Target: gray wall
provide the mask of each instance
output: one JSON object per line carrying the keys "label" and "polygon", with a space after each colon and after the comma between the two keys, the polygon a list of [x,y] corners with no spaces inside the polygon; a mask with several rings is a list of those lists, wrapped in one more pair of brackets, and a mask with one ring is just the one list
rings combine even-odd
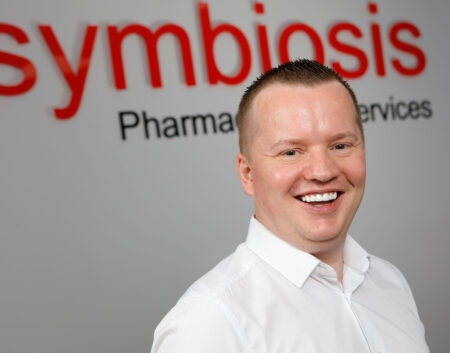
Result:
{"label": "gray wall", "polygon": [[[365,34],[360,40],[343,33],[342,40],[364,49],[369,59],[369,68],[364,76],[351,82],[362,104],[389,103],[391,95],[394,101],[430,100],[433,113],[431,118],[384,120],[379,116],[365,124],[367,145],[368,177],[365,198],[350,232],[368,251],[391,261],[404,272],[414,292],[432,353],[447,353],[449,345],[450,289],[449,184],[450,176],[448,134],[450,130],[449,85],[449,3],[436,0],[425,2],[417,0],[378,1],[379,15],[368,15],[365,2],[321,0],[313,3],[288,1],[266,2],[266,15],[257,17],[247,1],[208,2],[213,23],[229,22],[239,27],[248,38],[253,55],[251,72],[245,81],[236,86],[208,85],[197,11],[194,2],[132,1],[128,2],[43,0],[36,2],[3,0],[0,21],[16,25],[28,34],[30,43],[19,45],[8,35],[0,34],[0,50],[29,58],[37,68],[39,78],[31,90],[19,96],[0,96],[0,195],[0,351],[7,353],[140,353],[149,351],[155,326],[189,285],[244,240],[253,205],[242,192],[235,170],[237,134],[233,132],[171,138],[145,138],[142,125],[130,131],[126,141],[121,140],[118,111],[143,111],[159,119],[172,115],[178,119],[185,114],[235,112],[241,93],[260,70],[255,28],[257,23],[267,24],[273,64],[278,64],[277,39],[283,28],[293,21],[306,22],[318,32],[324,43],[327,63],[339,59],[348,69],[357,64],[351,57],[335,51],[327,41],[327,30],[337,21],[351,21]],[[110,24],[122,26],[134,22],[154,28],[171,21],[185,28],[190,36],[197,82],[195,87],[186,87],[174,39],[163,39],[158,47],[164,84],[162,89],[151,88],[142,45],[134,38],[123,43],[128,89],[119,91],[114,88],[106,26]],[[54,117],[52,108],[66,105],[71,95],[67,85],[36,26],[50,23],[72,66],[77,67],[85,26],[88,22],[99,26],[82,102],[76,116],[64,121]],[[412,22],[422,31],[419,39],[405,32],[402,38],[426,52],[426,69],[418,76],[406,77],[396,73],[389,60],[399,56],[406,65],[415,66],[414,58],[393,48],[388,39],[389,26],[402,20]],[[385,49],[386,77],[376,76],[369,27],[373,20],[381,25]],[[240,66],[236,46],[231,37],[223,36],[217,42],[216,55],[223,71],[231,72]],[[301,34],[291,37],[290,56],[312,56],[311,43]],[[0,83],[10,85],[21,80],[20,72],[0,63]]]}

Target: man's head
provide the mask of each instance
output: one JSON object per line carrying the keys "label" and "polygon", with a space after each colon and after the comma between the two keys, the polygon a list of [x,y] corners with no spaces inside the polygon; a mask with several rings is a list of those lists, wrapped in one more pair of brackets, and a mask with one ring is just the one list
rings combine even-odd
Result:
{"label": "man's head", "polygon": [[255,204],[255,217],[275,234],[295,246],[318,256],[327,256],[337,249],[342,249],[345,236],[362,198],[365,182],[365,156],[364,141],[355,97],[346,83],[333,71],[314,62],[304,60],[285,64],[267,73],[269,78],[261,77],[247,91],[241,103],[239,112],[242,153],[238,155],[237,162],[238,172],[245,192],[253,197]]}

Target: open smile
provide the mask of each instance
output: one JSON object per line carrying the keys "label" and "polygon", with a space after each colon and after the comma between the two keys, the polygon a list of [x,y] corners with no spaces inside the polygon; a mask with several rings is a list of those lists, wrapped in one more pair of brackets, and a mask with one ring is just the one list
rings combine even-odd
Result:
{"label": "open smile", "polygon": [[297,199],[302,202],[315,206],[321,206],[333,203],[334,201],[340,197],[343,193],[344,192],[336,191],[330,191],[332,192],[318,193],[313,193],[296,196]]}

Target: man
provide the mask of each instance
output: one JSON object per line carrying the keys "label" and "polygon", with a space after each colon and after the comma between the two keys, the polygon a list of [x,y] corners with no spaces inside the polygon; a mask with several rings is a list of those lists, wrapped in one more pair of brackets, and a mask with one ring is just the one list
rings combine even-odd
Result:
{"label": "man", "polygon": [[346,233],[363,197],[366,173],[364,135],[355,95],[346,82],[334,71],[314,61],[298,60],[280,66],[265,73],[248,88],[241,101],[238,114],[240,153],[237,157],[237,168],[244,191],[254,199],[255,215],[251,220],[247,240],[232,254],[194,284],[156,328],[152,353],[290,352],[383,353],[411,353],[428,352],[423,329],[410,289],[402,274],[391,264],[367,253]]}

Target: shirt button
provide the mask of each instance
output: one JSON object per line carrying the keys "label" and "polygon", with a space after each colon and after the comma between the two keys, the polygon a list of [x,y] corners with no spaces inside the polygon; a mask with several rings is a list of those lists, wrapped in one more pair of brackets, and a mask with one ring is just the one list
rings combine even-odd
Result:
{"label": "shirt button", "polygon": [[326,269],[322,267],[318,267],[318,270],[317,270],[319,274],[320,275],[325,276],[327,273],[327,269]]}

